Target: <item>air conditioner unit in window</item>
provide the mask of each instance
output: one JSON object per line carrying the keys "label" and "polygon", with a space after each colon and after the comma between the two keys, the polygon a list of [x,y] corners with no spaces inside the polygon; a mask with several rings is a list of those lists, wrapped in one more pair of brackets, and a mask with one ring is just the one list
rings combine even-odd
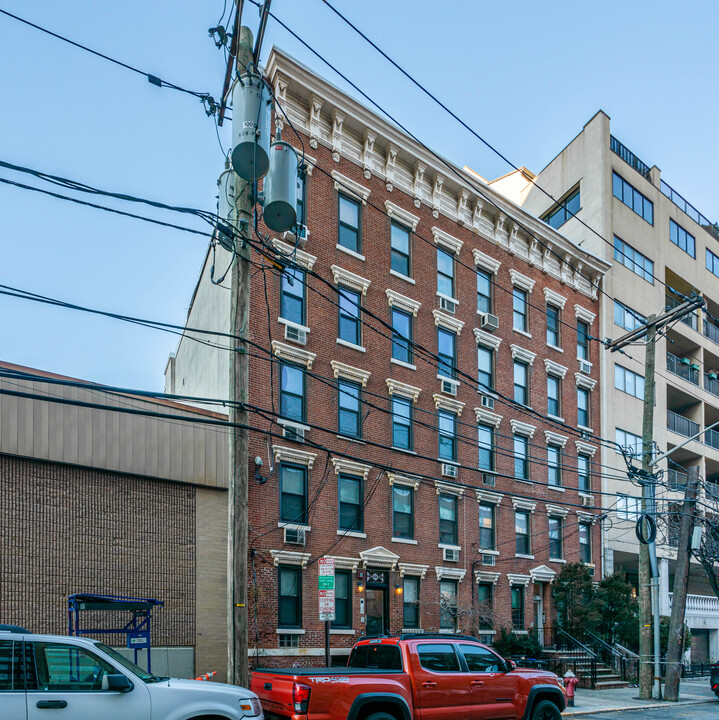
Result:
{"label": "air conditioner unit in window", "polygon": [[309,233],[305,225],[301,225],[286,231],[281,235],[282,239],[294,245],[295,241],[300,247],[304,247],[308,239]]}
{"label": "air conditioner unit in window", "polygon": [[305,529],[284,527],[284,542],[287,544],[299,545],[304,546],[306,543],[306,533]]}
{"label": "air conditioner unit in window", "polygon": [[439,296],[439,309],[449,313],[454,314],[456,309],[457,301],[453,299],[443,296]]}
{"label": "air conditioner unit in window", "polygon": [[491,554],[482,554],[482,564],[486,566],[495,566],[496,561],[496,557]]}
{"label": "air conditioner unit in window", "polygon": [[305,345],[307,341],[307,332],[305,329],[292,325],[287,324],[285,327],[285,339],[297,343],[301,345]]}
{"label": "air conditioner unit in window", "polygon": [[460,550],[456,548],[443,548],[443,561],[450,562],[459,562]]}
{"label": "air conditioner unit in window", "polygon": [[494,398],[490,396],[482,395],[481,400],[481,405],[482,407],[490,410],[494,409],[495,402]]}
{"label": "air conditioner unit in window", "polygon": [[593,497],[591,496],[582,495],[581,497],[581,501],[583,506],[592,506],[593,504]]}
{"label": "air conditioner unit in window", "polygon": [[283,428],[283,436],[285,439],[292,440],[296,442],[304,442],[305,438],[305,429],[303,428],[292,425],[285,425]]}
{"label": "air conditioner unit in window", "polygon": [[482,481],[484,485],[492,487],[496,486],[496,479],[494,475],[488,473],[484,473],[482,477]]}
{"label": "air conditioner unit in window", "polygon": [[450,463],[442,463],[442,476],[448,477],[457,478],[458,474],[458,466]]}
{"label": "air conditioner unit in window", "polygon": [[482,313],[481,328],[487,331],[494,331],[498,329],[498,316],[488,313]]}
{"label": "air conditioner unit in window", "polygon": [[441,379],[441,392],[454,396],[458,395],[457,394],[458,383],[456,381],[445,379]]}
{"label": "air conditioner unit in window", "polygon": [[585,374],[590,374],[592,367],[592,363],[586,360],[579,360],[579,371]]}

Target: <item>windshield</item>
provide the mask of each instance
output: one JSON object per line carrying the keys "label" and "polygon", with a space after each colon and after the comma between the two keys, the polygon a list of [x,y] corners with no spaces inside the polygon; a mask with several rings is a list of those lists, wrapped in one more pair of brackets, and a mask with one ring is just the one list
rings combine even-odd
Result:
{"label": "windshield", "polygon": [[112,659],[138,677],[145,683],[152,683],[159,682],[168,678],[159,677],[149,673],[131,661],[126,658],[114,649],[100,642],[95,642],[96,647],[112,658]]}

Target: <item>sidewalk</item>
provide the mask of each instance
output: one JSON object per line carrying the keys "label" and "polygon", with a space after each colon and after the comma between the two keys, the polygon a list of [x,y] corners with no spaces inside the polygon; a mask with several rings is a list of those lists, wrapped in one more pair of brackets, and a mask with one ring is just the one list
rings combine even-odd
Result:
{"label": "sidewalk", "polygon": [[605,712],[658,707],[669,707],[675,705],[687,705],[710,702],[719,702],[709,686],[709,678],[682,681],[680,688],[680,699],[678,703],[671,703],[654,700],[638,700],[638,687],[600,690],[593,690],[578,688],[576,692],[575,707],[565,709],[564,716],[582,715]]}

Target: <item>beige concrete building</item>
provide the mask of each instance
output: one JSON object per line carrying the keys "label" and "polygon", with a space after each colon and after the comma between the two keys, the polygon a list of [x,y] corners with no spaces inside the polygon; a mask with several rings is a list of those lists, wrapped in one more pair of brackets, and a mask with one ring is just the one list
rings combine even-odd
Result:
{"label": "beige concrete building", "polygon": [[[536,177],[524,169],[489,183],[586,249],[614,264],[602,281],[600,337],[618,338],[646,317],[682,300],[666,286],[687,296],[695,288],[706,297],[707,312],[697,313],[670,327],[657,344],[656,400],[654,438],[662,452],[676,446],[719,419],[719,229],[662,179],[659,167],[646,165],[610,133],[610,118],[600,110],[579,133]],[[626,447],[640,444],[644,379],[644,347],[630,346],[625,354],[611,353],[592,342],[590,362],[600,363],[603,392],[601,435]],[[602,451],[604,489],[614,496],[603,498],[610,518],[605,527],[605,573],[621,570],[636,584],[638,549],[633,520],[641,490],[626,480],[626,465],[621,455],[606,446]],[[668,513],[682,496],[687,467],[698,465],[705,482],[702,494],[711,503],[719,494],[719,433],[711,430],[672,455],[673,462],[662,462],[665,486],[659,489],[660,509]],[[692,662],[719,659],[719,602],[704,581],[702,568],[693,562],[686,619],[693,632]],[[661,613],[670,613],[676,536],[670,520],[660,524]],[[577,214],[576,218],[554,203],[540,187]]]}

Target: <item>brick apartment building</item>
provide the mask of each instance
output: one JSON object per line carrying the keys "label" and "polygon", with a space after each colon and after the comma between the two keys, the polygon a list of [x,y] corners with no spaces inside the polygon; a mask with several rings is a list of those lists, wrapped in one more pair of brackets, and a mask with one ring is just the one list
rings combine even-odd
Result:
{"label": "brick apartment building", "polygon": [[[252,278],[250,339],[268,351],[251,346],[250,403],[264,412],[253,416],[250,456],[263,458],[261,468],[250,462],[250,643],[258,663],[323,662],[323,625],[318,618],[318,558],[335,557],[337,609],[331,632],[332,654],[339,660],[359,635],[401,631],[474,630],[489,642],[502,624],[523,633],[552,622],[551,583],[564,562],[582,560],[599,572],[601,557],[598,446],[593,437],[601,425],[597,345],[587,337],[597,333],[597,288],[608,265],[487,186],[481,178],[460,168],[450,169],[411,138],[275,48],[266,67],[277,97],[303,141],[284,121],[283,138],[305,153],[308,173],[299,207],[307,233],[293,255],[294,236],[270,237],[271,244],[294,260],[284,274],[258,266]],[[228,398],[229,352],[191,341],[187,332],[166,370],[166,390],[207,397]],[[209,282],[213,254],[209,251],[188,314],[188,326],[225,330],[229,327],[229,290]],[[228,255],[218,248],[215,267],[226,267]]]}

